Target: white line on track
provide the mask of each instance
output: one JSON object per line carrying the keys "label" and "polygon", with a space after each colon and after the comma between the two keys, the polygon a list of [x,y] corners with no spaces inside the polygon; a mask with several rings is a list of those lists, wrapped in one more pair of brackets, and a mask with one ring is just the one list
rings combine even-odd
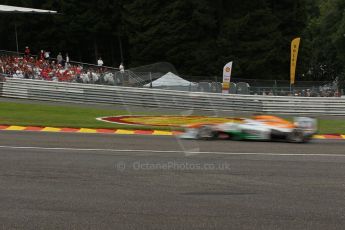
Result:
{"label": "white line on track", "polygon": [[315,154],[309,153],[311,154],[305,153],[248,153],[244,152],[240,153],[230,152],[212,152],[192,151],[170,150],[161,150],[139,149],[94,149],[72,148],[63,148],[43,147],[39,147],[17,146],[0,146],[0,149],[9,149],[36,150],[59,151],[68,151],[91,152],[103,152],[126,153],[148,153],[146,152],[153,153],[180,153],[189,156],[201,154],[206,154],[229,155],[234,155],[265,156],[308,156],[331,157],[345,157],[345,154]]}

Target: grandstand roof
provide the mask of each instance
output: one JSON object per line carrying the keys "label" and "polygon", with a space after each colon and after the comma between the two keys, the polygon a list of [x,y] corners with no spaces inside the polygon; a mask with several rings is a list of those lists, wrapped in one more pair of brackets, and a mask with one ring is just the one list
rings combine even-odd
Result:
{"label": "grandstand roof", "polygon": [[43,14],[57,14],[57,11],[46,10],[40,9],[29,8],[13,6],[4,5],[0,5],[0,13],[26,13]]}

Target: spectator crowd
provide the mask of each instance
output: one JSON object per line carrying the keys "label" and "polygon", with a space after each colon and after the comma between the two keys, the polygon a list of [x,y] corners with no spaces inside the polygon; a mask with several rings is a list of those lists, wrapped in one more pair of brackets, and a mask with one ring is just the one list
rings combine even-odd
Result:
{"label": "spectator crowd", "polygon": [[50,52],[41,50],[38,56],[31,55],[29,47],[26,47],[23,56],[4,54],[0,54],[0,75],[22,79],[31,79],[52,81],[67,82],[90,83],[105,83],[114,84],[114,70],[110,71],[109,69],[102,67],[103,63],[97,66],[89,66],[85,68],[83,64],[71,64],[68,54],[64,58],[60,52],[54,60],[50,56]]}

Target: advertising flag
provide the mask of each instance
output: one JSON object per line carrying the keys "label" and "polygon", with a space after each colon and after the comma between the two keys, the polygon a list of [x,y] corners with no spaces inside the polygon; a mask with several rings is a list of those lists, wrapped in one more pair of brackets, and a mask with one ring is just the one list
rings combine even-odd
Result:
{"label": "advertising flag", "polygon": [[301,39],[300,38],[296,38],[292,40],[291,47],[291,60],[290,77],[290,85],[296,84],[295,83],[296,70],[298,54],[299,50],[300,42]]}
{"label": "advertising flag", "polygon": [[223,72],[223,83],[222,92],[225,93],[229,93],[230,84],[231,78],[232,68],[233,62],[231,62],[227,63],[224,67]]}

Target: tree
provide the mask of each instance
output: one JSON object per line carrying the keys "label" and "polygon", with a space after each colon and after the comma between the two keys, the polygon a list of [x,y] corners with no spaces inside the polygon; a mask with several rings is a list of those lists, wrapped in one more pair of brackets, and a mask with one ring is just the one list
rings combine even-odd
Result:
{"label": "tree", "polygon": [[220,25],[220,33],[218,38],[218,42],[220,58],[218,60],[219,66],[231,60],[235,61],[234,70],[234,76],[244,78],[259,78],[263,79],[272,78],[276,79],[282,76],[281,69],[275,68],[281,65],[279,56],[283,54],[279,52],[280,48],[281,33],[277,30],[279,22],[265,1],[245,1],[232,1],[230,2],[224,1],[221,8],[224,9],[222,22]]}
{"label": "tree", "polygon": [[[63,14],[57,16],[31,15],[0,15],[0,49],[15,50],[14,21],[17,25],[19,37],[20,51],[28,44],[34,53],[42,49],[52,51],[53,56],[60,52],[68,52],[73,60],[94,63],[100,55],[107,65],[119,65],[123,58],[127,67],[133,67],[165,61],[173,63],[181,74],[188,75],[209,76],[216,75],[220,76],[224,64],[232,60],[234,64],[233,76],[238,78],[289,79],[290,53],[290,41],[297,36],[302,38],[296,79],[310,79],[323,80],[332,79],[344,73],[345,49],[345,18],[344,14],[345,4],[343,0],[230,0],[174,0],[167,2],[156,0],[87,0],[83,1],[71,0],[0,0],[4,4],[51,9],[56,10]],[[120,45],[123,49],[123,56],[121,51]]]}
{"label": "tree", "polygon": [[215,12],[207,0],[203,0],[199,1],[195,0],[177,0],[169,2],[164,2],[157,0],[136,0],[124,5],[125,11],[123,16],[130,45],[132,64],[139,65],[160,61],[165,61],[172,62],[182,72],[190,74],[196,74],[207,75],[212,68],[212,64],[216,55],[215,51],[216,21]]}
{"label": "tree", "polygon": [[310,61],[310,67],[309,74],[313,80],[331,80],[343,75],[344,73],[344,64],[345,58],[344,54],[345,48],[345,26],[345,16],[344,12],[345,8],[345,3],[341,0],[328,0],[320,2],[319,9],[320,13],[311,19],[307,29],[309,33],[309,38],[312,45],[312,49]]}

